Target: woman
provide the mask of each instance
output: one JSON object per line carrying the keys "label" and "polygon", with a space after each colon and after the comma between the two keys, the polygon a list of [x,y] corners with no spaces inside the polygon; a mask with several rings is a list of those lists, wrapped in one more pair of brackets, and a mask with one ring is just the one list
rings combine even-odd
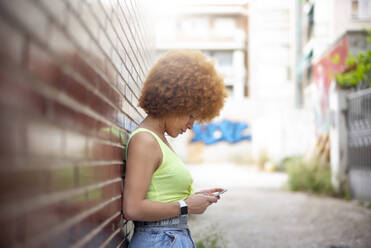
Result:
{"label": "woman", "polygon": [[219,110],[223,107],[226,94],[222,78],[217,73],[212,63],[208,61],[199,51],[191,51],[178,50],[169,52],[156,63],[150,71],[144,83],[138,105],[145,110],[147,116],[136,130],[131,135],[127,148],[127,160],[123,208],[127,219],[134,220],[135,230],[129,248],[148,247],[194,247],[187,224],[188,214],[202,214],[212,203],[216,203],[218,199],[211,193],[222,191],[221,187],[193,193],[192,178],[188,170],[180,159],[171,148],[165,136],[165,132],[170,136],[174,138],[192,128],[195,121],[209,121],[219,114]]}

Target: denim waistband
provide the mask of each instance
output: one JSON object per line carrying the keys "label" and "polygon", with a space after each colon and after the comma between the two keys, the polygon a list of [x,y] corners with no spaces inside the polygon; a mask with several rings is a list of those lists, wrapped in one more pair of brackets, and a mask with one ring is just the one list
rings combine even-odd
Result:
{"label": "denim waistband", "polygon": [[143,221],[134,221],[134,224],[136,229],[140,228],[155,227],[166,227],[180,229],[187,229],[188,227],[188,215],[180,215],[182,216],[178,216],[171,218],[158,221],[149,221],[151,222]]}

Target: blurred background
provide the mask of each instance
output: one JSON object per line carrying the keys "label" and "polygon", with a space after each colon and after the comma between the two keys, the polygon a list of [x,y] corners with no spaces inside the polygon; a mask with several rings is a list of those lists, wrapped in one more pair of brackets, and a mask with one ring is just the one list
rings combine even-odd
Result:
{"label": "blurred background", "polygon": [[0,0],[0,29],[2,36],[0,43],[0,162],[0,222],[3,227],[0,244],[5,247],[126,247],[132,231],[132,223],[123,218],[122,205],[125,164],[124,150],[129,135],[146,115],[137,105],[141,87],[148,71],[160,56],[172,49],[199,49],[212,61],[223,78],[229,95],[220,116],[208,124],[195,124],[194,129],[170,141],[178,155],[188,164],[194,178],[196,188],[221,187],[230,189],[221,200],[204,215],[191,218],[191,226],[198,247],[371,247],[371,87],[371,0],[365,0],[201,0],[197,1],[93,0]]}

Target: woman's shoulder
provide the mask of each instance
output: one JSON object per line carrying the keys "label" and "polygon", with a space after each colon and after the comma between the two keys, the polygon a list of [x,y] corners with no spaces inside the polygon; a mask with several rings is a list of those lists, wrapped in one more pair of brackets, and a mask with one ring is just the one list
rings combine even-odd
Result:
{"label": "woman's shoulder", "polygon": [[138,158],[142,159],[145,158],[151,160],[156,161],[156,168],[161,164],[162,158],[162,151],[160,146],[156,139],[151,133],[147,132],[138,132],[134,133],[129,142],[128,147],[128,156],[132,157],[133,158]]}
{"label": "woman's shoulder", "polygon": [[145,130],[142,131],[136,130],[130,138],[130,145],[133,144],[138,144],[143,147],[151,147],[158,146],[158,143],[156,139],[153,134]]}

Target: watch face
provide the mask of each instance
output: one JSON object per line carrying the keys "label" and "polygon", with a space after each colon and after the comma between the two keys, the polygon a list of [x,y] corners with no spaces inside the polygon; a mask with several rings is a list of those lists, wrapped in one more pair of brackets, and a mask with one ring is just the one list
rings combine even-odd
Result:
{"label": "watch face", "polygon": [[181,215],[187,215],[188,213],[188,207],[186,206],[182,207],[181,208]]}

